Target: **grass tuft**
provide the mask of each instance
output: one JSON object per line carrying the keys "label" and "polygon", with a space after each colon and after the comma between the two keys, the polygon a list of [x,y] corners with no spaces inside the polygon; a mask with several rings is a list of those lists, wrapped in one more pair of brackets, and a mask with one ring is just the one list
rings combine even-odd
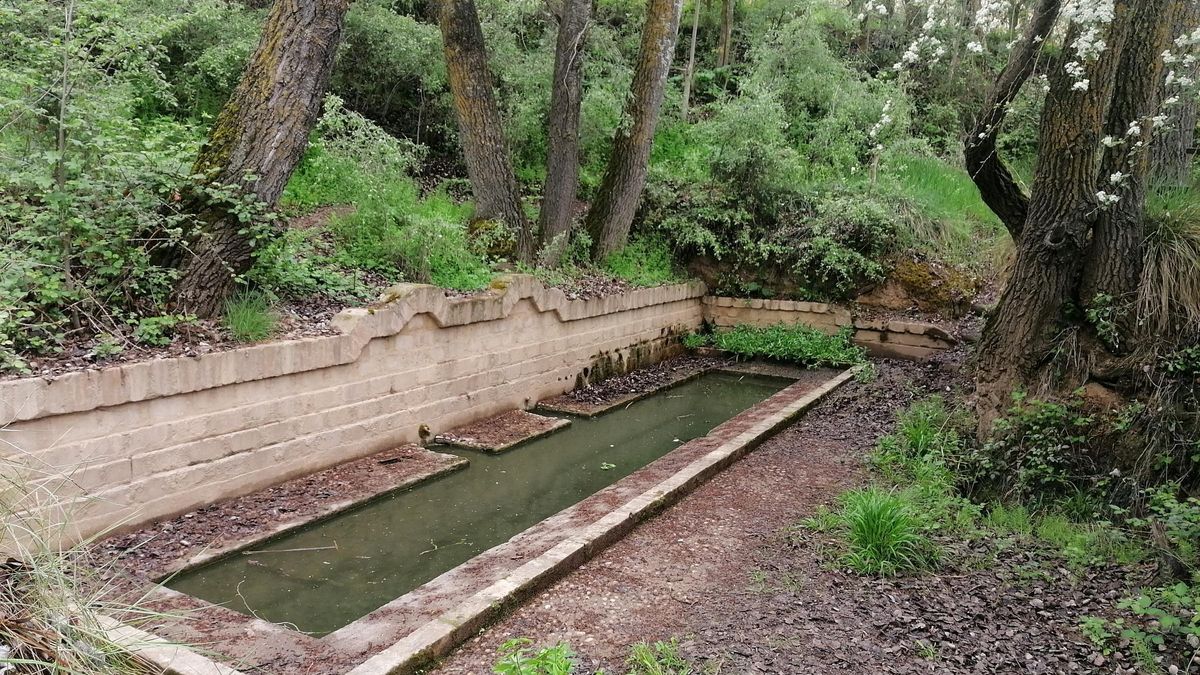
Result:
{"label": "grass tuft", "polygon": [[843,517],[846,523],[849,548],[844,558],[847,565],[858,573],[885,576],[892,576],[906,572],[927,569],[933,566],[937,559],[937,548],[922,534],[922,527],[908,499],[901,495],[873,486],[847,493],[843,497]]}
{"label": "grass tuft", "polygon": [[277,317],[268,300],[263,294],[255,292],[243,292],[227,300],[225,307],[224,324],[235,339],[241,342],[256,342],[266,339],[274,333],[277,323]]}
{"label": "grass tuft", "polygon": [[1153,330],[1162,333],[1173,332],[1184,327],[1200,325],[1200,190],[1190,188],[1160,189],[1152,191],[1147,200],[1147,229],[1143,270],[1140,282],[1138,300],[1140,319]]}

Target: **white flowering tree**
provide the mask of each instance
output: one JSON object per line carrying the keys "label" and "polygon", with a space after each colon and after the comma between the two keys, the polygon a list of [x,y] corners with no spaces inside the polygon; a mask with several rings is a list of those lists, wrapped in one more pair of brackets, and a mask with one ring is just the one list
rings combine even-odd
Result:
{"label": "white flowering tree", "polygon": [[[1077,373],[1081,378],[1120,378],[1123,356],[1144,339],[1132,308],[1141,270],[1145,205],[1151,140],[1156,130],[1169,126],[1171,106],[1179,102],[1168,92],[1184,78],[1171,65],[1180,55],[1171,51],[1189,49],[1191,37],[1172,35],[1177,16],[1196,0],[1037,0],[1021,37],[1012,46],[1008,63],[997,78],[965,146],[965,160],[983,198],[1007,227],[1016,244],[1016,262],[999,304],[989,318],[979,349],[977,388],[983,431],[1008,404],[1011,391],[1041,383],[1062,386],[1052,360],[1057,337],[1072,335],[1087,372]],[[1046,99],[1041,117],[1036,172],[1027,194],[997,155],[996,137],[1009,105],[1030,77],[1039,70],[1046,73]],[[1072,304],[1085,310],[1079,318],[1067,319]]]}

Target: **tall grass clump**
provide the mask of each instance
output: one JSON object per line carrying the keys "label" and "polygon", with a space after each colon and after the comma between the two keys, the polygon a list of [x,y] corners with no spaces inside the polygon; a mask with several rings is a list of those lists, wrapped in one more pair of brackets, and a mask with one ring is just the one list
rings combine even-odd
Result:
{"label": "tall grass clump", "polygon": [[237,341],[244,342],[254,342],[266,339],[274,333],[277,322],[277,318],[266,296],[261,293],[247,291],[238,294],[226,301],[223,320],[225,326]]}
{"label": "tall grass clump", "polygon": [[1155,332],[1173,334],[1200,325],[1200,192],[1190,187],[1152,190],[1147,203],[1147,229],[1143,268],[1138,295],[1139,317]]}
{"label": "tall grass clump", "polygon": [[677,270],[674,258],[667,243],[663,239],[643,237],[632,241],[625,247],[609,256],[604,263],[604,268],[611,274],[636,286],[645,287],[657,286],[679,281],[682,277]]}
{"label": "tall grass clump", "polygon": [[849,567],[860,574],[890,576],[931,567],[937,560],[936,548],[923,532],[923,527],[911,501],[903,496],[878,487],[874,486],[846,493],[843,497],[842,517],[845,523],[848,548],[843,560]]}
{"label": "tall grass clump", "polygon": [[977,188],[966,172],[939,159],[911,154],[903,154],[889,161],[886,174],[896,195],[909,206],[903,218],[898,219],[898,240],[904,247],[926,252],[935,258],[977,270],[986,270],[996,266],[1011,245],[1008,236],[999,220],[980,198]]}
{"label": "tall grass clump", "polygon": [[147,675],[159,670],[135,654],[139,649],[154,646],[115,636],[110,631],[120,622],[133,625],[165,617],[139,605],[143,598],[129,598],[104,579],[105,566],[97,567],[91,552],[99,535],[67,548],[61,544],[71,536],[74,508],[56,495],[53,486],[71,480],[61,477],[37,484],[29,478],[27,469],[8,463],[0,469],[0,516],[3,520],[1,548],[8,560],[0,568],[0,673],[52,673],[56,675]]}

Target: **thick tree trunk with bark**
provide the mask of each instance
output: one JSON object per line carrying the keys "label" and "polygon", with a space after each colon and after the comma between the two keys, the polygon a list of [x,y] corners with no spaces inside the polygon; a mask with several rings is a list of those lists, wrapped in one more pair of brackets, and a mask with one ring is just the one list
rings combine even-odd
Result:
{"label": "thick tree trunk with bark", "polygon": [[[194,173],[204,175],[211,185],[235,185],[269,207],[274,207],[305,150],[310,133],[319,116],[350,0],[276,0],[266,21],[260,42],[231,98],[222,109],[195,163]],[[174,301],[179,311],[208,317],[216,313],[232,288],[235,276],[246,272],[252,263],[253,241],[243,230],[244,226],[226,207],[197,200],[204,231],[190,243],[191,255],[183,261]]]}
{"label": "thick tree trunk with bark", "polygon": [[[1114,20],[1107,31],[1105,51],[1087,69],[1088,88],[1082,91],[1074,88],[1076,80],[1065,72],[1063,57],[1055,60],[1040,125],[1038,161],[1027,216],[1018,241],[1015,266],[996,309],[989,318],[980,343],[976,386],[981,433],[989,432],[998,414],[1008,407],[1010,393],[1030,382],[1049,354],[1051,342],[1065,302],[1075,296],[1083,253],[1087,250],[1089,232],[1098,207],[1096,195],[1097,152],[1131,18],[1129,0],[1117,0]],[[1074,26],[1067,33],[1067,45],[1078,32]]]}
{"label": "thick tree trunk with bark", "polygon": [[673,56],[681,16],[682,0],[650,0],[643,29],[640,51],[631,87],[631,95],[625,110],[621,126],[616,132],[610,157],[604,178],[586,219],[586,226],[593,239],[593,258],[600,260],[624,246],[645,184],[650,153],[656,125],[665,93],[666,80]]}
{"label": "thick tree trunk with bark", "polygon": [[[1161,56],[1164,46],[1172,43],[1172,21],[1165,19],[1181,9],[1175,0],[1143,0],[1138,5],[1132,20],[1132,36],[1122,53],[1105,129],[1106,135],[1124,142],[1105,149],[1098,177],[1098,189],[1119,196],[1119,201],[1097,213],[1078,300],[1086,307],[1096,302],[1099,296],[1107,296],[1117,311],[1116,322],[1120,337],[1108,339],[1108,348],[1118,352],[1123,351],[1139,328],[1134,306],[1143,264],[1142,246],[1145,235],[1144,216],[1150,168],[1150,154],[1146,150],[1154,132],[1152,119],[1158,112],[1162,97],[1165,65]],[[1131,128],[1140,129],[1140,133],[1130,133]]]}
{"label": "thick tree trunk with bark", "polygon": [[517,242],[517,258],[524,262],[532,262],[534,244],[530,226],[524,212],[499,109],[495,98],[483,35],[474,0],[439,0],[438,11],[450,89],[459,126],[460,140],[475,202],[473,221],[500,221],[515,231]]}
{"label": "thick tree trunk with bark", "polygon": [[[1170,116],[1169,127],[1155,132],[1151,147],[1151,164],[1153,175],[1152,182],[1159,185],[1178,187],[1186,185],[1190,177],[1193,147],[1200,103],[1193,94],[1180,96],[1180,103],[1168,112]],[[1175,0],[1175,13],[1172,28],[1172,36],[1190,35],[1200,24],[1200,0]],[[1200,70],[1200,64],[1178,74],[1195,78]]]}
{"label": "thick tree trunk with bark", "polygon": [[736,0],[724,0],[723,4],[718,53],[718,67],[723,67],[731,65],[733,61],[733,27],[735,15]]}
{"label": "thick tree trunk with bark", "polygon": [[579,169],[579,125],[582,94],[584,48],[594,0],[564,0],[558,28],[553,82],[548,121],[547,175],[540,215],[540,237],[542,264],[552,266],[559,262],[571,229],[577,197]]}
{"label": "thick tree trunk with bark", "polygon": [[1050,34],[1059,13],[1062,0],[1040,0],[1022,37],[1012,50],[1009,60],[989,92],[983,107],[965,143],[964,156],[966,168],[979,190],[982,199],[999,217],[1015,241],[1019,239],[1028,212],[1029,200],[998,153],[997,138],[1010,106],[1035,68],[1044,38]]}

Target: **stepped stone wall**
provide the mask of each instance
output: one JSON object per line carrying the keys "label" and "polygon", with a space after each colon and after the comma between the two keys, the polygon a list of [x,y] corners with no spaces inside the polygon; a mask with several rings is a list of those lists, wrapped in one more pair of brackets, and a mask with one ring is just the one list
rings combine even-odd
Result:
{"label": "stepped stone wall", "polygon": [[573,300],[527,276],[513,275],[481,297],[447,298],[441,289],[418,285],[397,285],[379,307],[344,310],[333,320],[341,335],[268,343],[194,357],[171,358],[68,374],[54,379],[28,378],[0,383],[0,454],[28,469],[29,480],[42,484],[76,508],[71,540],[113,528],[128,529],[357,458],[507,410],[527,407],[596,379],[655,362],[679,349],[677,336],[701,324],[703,284],[697,282],[640,290],[601,299]]}

